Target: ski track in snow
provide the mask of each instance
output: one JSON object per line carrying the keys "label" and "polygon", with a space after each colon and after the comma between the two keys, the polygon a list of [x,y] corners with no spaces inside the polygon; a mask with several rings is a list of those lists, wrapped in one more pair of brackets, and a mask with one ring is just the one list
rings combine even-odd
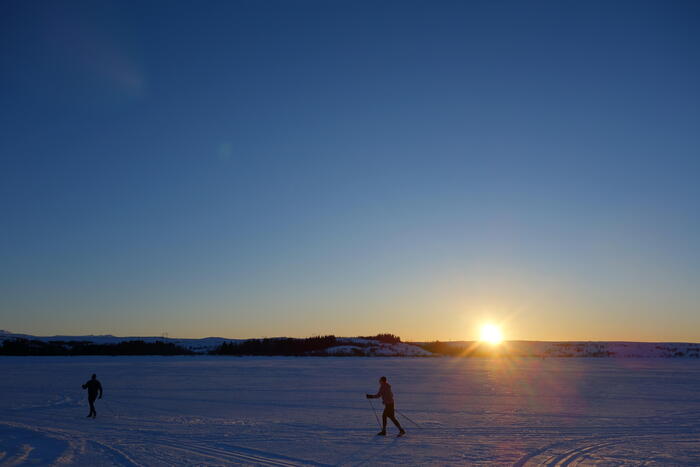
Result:
{"label": "ski track in snow", "polygon": [[[280,358],[199,357],[6,357],[0,359],[0,372],[11,376],[0,381],[0,466],[34,465],[155,466],[190,465],[323,466],[414,465],[498,465],[559,467],[589,465],[661,465],[698,466],[700,457],[700,362],[691,360],[643,359],[540,359]],[[374,436],[379,427],[364,394],[375,391],[380,375],[388,376],[395,393],[399,418],[409,434],[398,440],[390,422],[386,438]],[[105,387],[104,399],[97,401],[98,419],[86,419],[87,403],[80,386],[95,371]],[[418,428],[406,416],[419,423]]]}

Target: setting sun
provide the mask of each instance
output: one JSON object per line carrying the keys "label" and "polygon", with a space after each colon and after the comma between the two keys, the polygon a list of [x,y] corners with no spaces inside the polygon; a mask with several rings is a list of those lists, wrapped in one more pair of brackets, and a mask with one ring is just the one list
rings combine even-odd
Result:
{"label": "setting sun", "polygon": [[480,340],[495,345],[500,343],[503,339],[503,337],[500,328],[492,324],[483,325],[481,329]]}

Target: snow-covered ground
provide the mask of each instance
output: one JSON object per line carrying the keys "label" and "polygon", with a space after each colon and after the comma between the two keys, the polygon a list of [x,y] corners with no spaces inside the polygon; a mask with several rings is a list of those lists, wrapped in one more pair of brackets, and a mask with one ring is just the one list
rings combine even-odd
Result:
{"label": "snow-covered ground", "polygon": [[[0,357],[0,465],[74,464],[79,465],[347,465],[594,465],[700,465],[700,361],[693,359],[498,359],[476,358],[463,359],[224,357]],[[409,432],[405,438],[376,437],[377,421],[365,393],[376,391],[380,375],[386,375],[393,385],[398,409],[421,426],[399,417]],[[98,419],[85,419],[88,410],[82,385],[95,371],[105,387],[104,399],[97,401]]]}

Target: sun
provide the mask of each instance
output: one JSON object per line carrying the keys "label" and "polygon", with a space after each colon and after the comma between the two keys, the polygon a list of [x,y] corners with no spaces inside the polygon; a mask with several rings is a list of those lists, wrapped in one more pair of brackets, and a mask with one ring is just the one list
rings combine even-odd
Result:
{"label": "sun", "polygon": [[481,327],[480,340],[495,345],[502,343],[503,337],[500,329],[498,326],[491,324],[486,324]]}

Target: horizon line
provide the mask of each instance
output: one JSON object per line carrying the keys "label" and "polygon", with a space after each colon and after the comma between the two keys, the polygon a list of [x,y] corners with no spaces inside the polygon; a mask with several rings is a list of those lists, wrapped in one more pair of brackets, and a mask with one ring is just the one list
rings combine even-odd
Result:
{"label": "horizon line", "polygon": [[[167,335],[126,335],[104,334],[68,334],[38,335],[29,333],[8,331],[0,328],[0,336],[6,335],[15,336],[26,336],[40,338],[83,337],[108,337],[126,339],[141,339],[145,338],[156,339],[183,340],[198,340],[211,339],[234,340],[271,339],[305,339],[313,337],[326,336],[334,336],[339,339],[348,338],[370,338],[385,334],[391,334],[399,338],[402,343],[459,342],[471,343],[478,342],[483,342],[479,339],[444,340],[440,339],[418,340],[411,339],[405,340],[396,334],[390,333],[379,333],[368,336],[342,336],[334,334],[314,334],[303,337],[283,336],[244,337],[246,338],[234,337],[211,336],[201,337],[174,337]],[[543,339],[503,339],[501,343],[518,342],[572,343],[643,343],[650,344],[657,343],[700,344],[700,342],[693,341],[671,340],[619,340],[615,339],[611,340],[573,340],[559,339],[555,340]]]}

